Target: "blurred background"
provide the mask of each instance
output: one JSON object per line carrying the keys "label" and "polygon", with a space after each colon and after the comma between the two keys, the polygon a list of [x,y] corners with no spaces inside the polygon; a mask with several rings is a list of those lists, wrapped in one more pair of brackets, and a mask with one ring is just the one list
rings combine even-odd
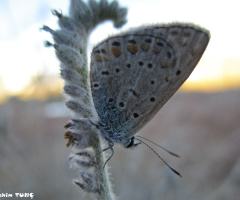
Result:
{"label": "blurred background", "polygon": [[[132,27],[148,24],[175,22],[192,22],[208,29],[211,33],[211,40],[200,62],[188,80],[153,119],[139,134],[150,139],[180,155],[180,159],[168,155],[160,149],[155,149],[168,163],[183,174],[182,180],[171,172],[154,153],[142,145],[131,151],[116,147],[114,156],[109,163],[115,193],[122,199],[142,200],[175,199],[223,199],[234,200],[239,198],[240,192],[240,56],[240,28],[239,24],[240,14],[240,1],[236,0],[223,1],[219,0],[206,0],[198,1],[184,0],[180,1],[174,0],[120,0],[120,5],[128,7],[128,23],[120,30],[113,29],[111,22],[107,22],[99,26],[91,35],[89,47],[89,55],[93,46],[108,36],[119,31]],[[34,199],[92,199],[73,184],[71,179],[77,177],[73,171],[69,170],[68,157],[70,150],[65,147],[64,132],[64,126],[72,114],[64,107],[64,98],[62,94],[63,81],[59,77],[59,63],[52,48],[45,48],[43,44],[45,40],[53,41],[50,34],[39,30],[43,24],[57,30],[57,18],[50,13],[52,9],[61,9],[64,15],[68,13],[69,0],[20,0],[0,0],[0,23],[2,28],[0,32],[0,187],[0,193],[34,192]]]}

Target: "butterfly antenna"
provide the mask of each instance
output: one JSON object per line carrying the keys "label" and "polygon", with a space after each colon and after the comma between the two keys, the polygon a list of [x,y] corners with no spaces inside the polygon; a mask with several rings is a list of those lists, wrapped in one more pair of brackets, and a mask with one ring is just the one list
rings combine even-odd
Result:
{"label": "butterfly antenna", "polygon": [[176,157],[180,157],[180,156],[170,151],[156,143],[144,137],[136,135],[135,137],[138,137],[144,139],[157,146],[161,148],[170,154]]}
{"label": "butterfly antenna", "polygon": [[177,171],[170,166],[159,154],[157,154],[155,150],[151,148],[148,144],[137,138],[134,138],[144,144],[151,150],[160,158],[158,159],[161,159],[166,166],[172,171],[180,177],[182,177],[182,175]]}

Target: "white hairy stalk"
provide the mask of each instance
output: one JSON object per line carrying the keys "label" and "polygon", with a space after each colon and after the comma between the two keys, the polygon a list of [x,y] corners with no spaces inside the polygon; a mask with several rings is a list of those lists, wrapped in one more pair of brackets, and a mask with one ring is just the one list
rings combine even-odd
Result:
{"label": "white hairy stalk", "polygon": [[61,77],[65,80],[64,92],[67,96],[66,105],[74,114],[73,119],[65,126],[68,130],[64,137],[69,140],[66,146],[72,146],[72,152],[70,156],[70,164],[72,168],[78,171],[78,178],[74,182],[85,191],[92,193],[95,199],[108,200],[115,198],[112,192],[106,168],[102,169],[104,162],[103,153],[100,153],[102,149],[100,138],[100,132],[93,124],[98,118],[93,104],[89,76],[89,71],[87,57],[87,43],[92,30],[100,23],[106,20],[112,20],[115,27],[120,27],[126,23],[126,19],[127,9],[120,7],[117,1],[108,2],[107,0],[99,0],[101,1],[90,0],[86,3],[81,0],[71,0],[69,16],[65,16],[55,10],[52,13],[58,17],[60,30],[54,30],[44,25],[42,29],[52,34],[55,43],[46,42],[46,46],[52,46],[56,49],[56,54],[61,63]]}

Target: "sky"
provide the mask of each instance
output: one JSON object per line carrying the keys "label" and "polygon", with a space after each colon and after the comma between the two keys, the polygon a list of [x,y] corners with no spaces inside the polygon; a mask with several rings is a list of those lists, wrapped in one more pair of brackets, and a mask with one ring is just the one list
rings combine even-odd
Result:
{"label": "sky", "polygon": [[[128,22],[124,27],[119,30],[114,29],[111,22],[107,22],[97,28],[91,35],[90,40],[89,51],[96,44],[110,35],[129,28],[139,26],[159,23],[180,22],[191,22],[206,28],[211,31],[211,37],[210,42],[200,62],[189,79],[191,81],[197,81],[218,80],[227,75],[229,79],[240,79],[240,11],[240,0],[230,0],[226,1],[218,0],[203,0],[199,1],[187,0],[119,0],[121,5],[128,7]],[[0,84],[5,88],[1,88],[14,93],[23,89],[29,82],[33,76],[42,72],[52,75],[59,75],[59,62],[56,57],[53,48],[47,48],[43,45],[45,40],[53,41],[50,34],[39,30],[44,24],[54,29],[58,29],[57,18],[50,13],[52,9],[62,10],[63,14],[68,14],[69,0],[20,0],[0,0],[0,22],[1,26],[0,37],[0,52],[1,56],[0,63]]]}

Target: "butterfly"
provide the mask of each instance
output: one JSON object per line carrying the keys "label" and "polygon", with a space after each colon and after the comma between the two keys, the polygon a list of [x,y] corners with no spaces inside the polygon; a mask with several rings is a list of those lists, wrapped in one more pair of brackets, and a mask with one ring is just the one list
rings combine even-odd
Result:
{"label": "butterfly", "polygon": [[134,135],[148,122],[153,118],[162,107],[181,86],[192,72],[202,56],[207,46],[210,39],[210,34],[208,30],[192,24],[176,23],[171,24],[142,27],[136,28],[123,33],[110,37],[99,44],[92,50],[90,69],[90,79],[93,102],[99,118],[97,126],[100,129],[101,135],[107,142],[109,146],[103,150],[111,149],[113,155],[113,147],[115,143],[119,143],[128,148],[136,146]]}

